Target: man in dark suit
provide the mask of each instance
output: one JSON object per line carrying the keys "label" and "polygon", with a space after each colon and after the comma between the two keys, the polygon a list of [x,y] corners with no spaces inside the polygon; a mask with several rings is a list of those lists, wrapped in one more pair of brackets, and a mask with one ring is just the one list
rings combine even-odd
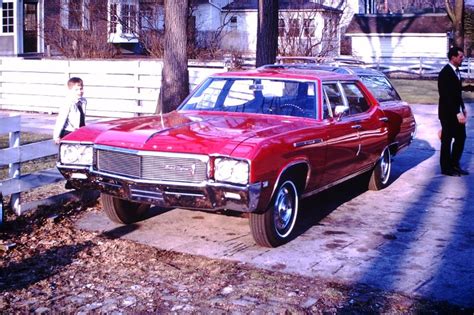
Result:
{"label": "man in dark suit", "polygon": [[442,128],[441,133],[441,141],[440,158],[441,174],[449,176],[454,176],[469,175],[468,171],[464,170],[460,167],[460,161],[466,138],[466,130],[465,126],[466,120],[466,111],[462,96],[462,81],[459,70],[464,58],[463,50],[457,47],[449,48],[448,55],[449,62],[440,72],[438,78],[439,104],[438,113]]}

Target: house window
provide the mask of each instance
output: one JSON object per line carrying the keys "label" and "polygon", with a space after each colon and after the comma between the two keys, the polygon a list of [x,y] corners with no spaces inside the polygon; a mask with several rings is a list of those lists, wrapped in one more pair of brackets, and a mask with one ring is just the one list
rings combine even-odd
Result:
{"label": "house window", "polygon": [[289,24],[289,29],[288,36],[293,37],[299,37],[300,35],[300,23],[299,19],[290,19]]}
{"label": "house window", "polygon": [[88,0],[61,0],[61,23],[64,28],[71,30],[81,30],[88,29],[88,19],[89,11]]}
{"label": "house window", "polygon": [[237,16],[232,16],[230,19],[230,26],[232,29],[236,29],[238,25],[238,23],[237,25],[238,20]]}
{"label": "house window", "polygon": [[122,28],[122,32],[125,33],[134,33],[136,30],[136,9],[135,5],[129,4],[123,4],[121,10]]}
{"label": "house window", "polygon": [[285,35],[285,20],[283,19],[279,19],[278,22],[278,31],[279,37],[284,37]]}
{"label": "house window", "polygon": [[83,4],[78,1],[70,1],[68,4],[68,28],[77,30],[82,28],[83,16],[82,5]]}
{"label": "house window", "polygon": [[110,16],[109,17],[110,25],[109,29],[110,33],[117,33],[118,17],[118,11],[117,4],[111,4],[110,7],[109,12]]}
{"label": "house window", "polygon": [[303,21],[304,32],[304,36],[307,37],[314,37],[315,35],[315,31],[314,20],[312,19],[305,18]]}
{"label": "house window", "polygon": [[139,26],[141,30],[147,30],[154,29],[153,12],[152,8],[150,7],[140,7],[140,24]]}
{"label": "house window", "polygon": [[324,17],[323,38],[324,41],[332,41],[336,39],[337,39],[337,35],[338,21],[337,17],[333,15],[329,15]]}
{"label": "house window", "polygon": [[2,4],[2,33],[13,33],[14,31],[14,6],[13,2],[5,2],[5,0]]}
{"label": "house window", "polygon": [[144,0],[139,7],[139,0],[108,0],[107,9],[108,7],[108,41],[115,43],[135,43],[139,41],[137,35],[140,30],[139,27],[145,30],[152,28],[153,17],[153,6],[148,4],[153,0]]}

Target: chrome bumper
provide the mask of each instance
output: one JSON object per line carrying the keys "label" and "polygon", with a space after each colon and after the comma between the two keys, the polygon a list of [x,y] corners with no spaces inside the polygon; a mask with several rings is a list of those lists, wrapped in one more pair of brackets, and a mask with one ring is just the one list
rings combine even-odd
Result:
{"label": "chrome bumper", "polygon": [[259,201],[262,187],[261,182],[243,186],[207,181],[199,184],[193,183],[171,182],[160,182],[123,177],[118,175],[100,172],[95,171],[89,168],[70,167],[59,163],[57,166],[62,175],[71,182],[74,187],[79,188],[92,189],[127,200],[144,203],[154,204],[162,207],[196,209],[216,211],[221,210],[232,210],[242,212],[256,212]]}

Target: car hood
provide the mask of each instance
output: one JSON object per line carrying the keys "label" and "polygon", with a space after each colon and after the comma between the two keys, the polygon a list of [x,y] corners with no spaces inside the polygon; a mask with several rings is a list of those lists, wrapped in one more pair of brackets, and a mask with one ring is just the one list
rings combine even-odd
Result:
{"label": "car hood", "polygon": [[[144,150],[166,152],[173,152],[203,154],[218,154],[231,155],[235,148],[244,141],[249,148],[243,151],[252,152],[251,147],[256,146],[278,134],[291,132],[295,130],[295,119],[289,117],[235,113],[209,112],[197,112],[191,111],[179,112],[175,111],[168,114],[128,119],[123,119],[101,123],[94,132],[94,125],[88,126],[91,130],[79,130],[83,133],[97,134],[94,141],[95,144],[125,148],[135,150]],[[304,127],[305,123],[300,120],[299,126]],[[101,132],[96,131],[101,128]]]}

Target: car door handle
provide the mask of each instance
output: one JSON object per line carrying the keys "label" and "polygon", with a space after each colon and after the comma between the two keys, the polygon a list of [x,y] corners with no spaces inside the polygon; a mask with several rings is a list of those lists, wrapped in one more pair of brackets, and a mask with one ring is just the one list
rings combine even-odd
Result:
{"label": "car door handle", "polygon": [[360,129],[362,126],[358,124],[354,125],[352,125],[351,128],[354,129]]}
{"label": "car door handle", "polygon": [[380,120],[378,121],[384,122],[388,122],[389,121],[388,117],[382,117],[378,119]]}

